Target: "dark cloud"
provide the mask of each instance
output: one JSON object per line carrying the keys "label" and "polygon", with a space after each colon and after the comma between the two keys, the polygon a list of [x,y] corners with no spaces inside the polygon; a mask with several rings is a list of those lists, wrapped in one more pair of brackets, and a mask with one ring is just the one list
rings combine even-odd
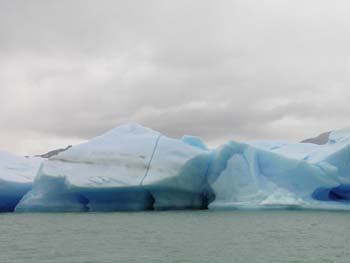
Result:
{"label": "dark cloud", "polygon": [[136,121],[175,137],[190,134],[201,136],[210,144],[216,144],[228,139],[275,139],[298,140],[325,131],[349,125],[350,67],[350,18],[346,12],[350,6],[347,1],[294,1],[280,0],[258,1],[79,1],[0,1],[0,118],[1,132],[0,147],[23,153],[31,153],[92,137],[123,122]]}

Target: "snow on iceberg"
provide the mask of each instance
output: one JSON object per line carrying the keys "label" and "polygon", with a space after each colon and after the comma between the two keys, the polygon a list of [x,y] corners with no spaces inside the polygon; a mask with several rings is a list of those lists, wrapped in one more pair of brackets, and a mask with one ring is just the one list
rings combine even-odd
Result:
{"label": "snow on iceberg", "polygon": [[4,212],[13,211],[15,207],[23,196],[31,189],[32,183],[39,167],[42,161],[42,158],[30,157],[22,157],[14,155],[4,151],[0,151],[0,212]]}
{"label": "snow on iceberg", "polygon": [[187,142],[168,138],[160,133],[136,124],[127,124],[118,127],[85,143],[73,147],[51,158],[43,163],[34,182],[33,189],[24,197],[16,208],[16,211],[109,211],[163,209],[205,208],[211,193],[206,180],[207,171],[211,158],[211,152],[201,147],[196,147]]}

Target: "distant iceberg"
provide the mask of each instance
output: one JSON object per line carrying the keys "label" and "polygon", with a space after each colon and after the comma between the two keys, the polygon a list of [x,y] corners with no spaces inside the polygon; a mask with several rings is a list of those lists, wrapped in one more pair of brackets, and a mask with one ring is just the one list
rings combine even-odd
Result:
{"label": "distant iceberg", "polygon": [[20,212],[31,211],[128,211],[178,209],[342,209],[350,210],[350,129],[334,131],[301,143],[255,141],[243,143],[230,141],[214,149],[210,149],[197,137],[185,136],[181,139],[171,139],[154,130],[135,124],[124,124],[87,142],[70,148],[44,161],[40,158],[34,159],[7,157],[0,156],[2,173],[0,177],[0,206],[3,211],[11,211],[16,206],[15,210]]}

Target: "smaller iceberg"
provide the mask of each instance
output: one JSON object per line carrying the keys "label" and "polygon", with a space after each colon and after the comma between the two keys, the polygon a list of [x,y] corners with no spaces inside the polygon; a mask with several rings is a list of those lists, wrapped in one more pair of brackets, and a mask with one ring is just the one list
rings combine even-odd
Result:
{"label": "smaller iceberg", "polygon": [[283,208],[334,209],[350,209],[350,129],[344,129],[329,133],[328,142],[323,144],[303,143],[269,142],[250,142],[245,144],[232,141],[215,150],[215,157],[208,179],[216,197],[209,207],[213,209],[232,208],[254,209],[267,208]]}

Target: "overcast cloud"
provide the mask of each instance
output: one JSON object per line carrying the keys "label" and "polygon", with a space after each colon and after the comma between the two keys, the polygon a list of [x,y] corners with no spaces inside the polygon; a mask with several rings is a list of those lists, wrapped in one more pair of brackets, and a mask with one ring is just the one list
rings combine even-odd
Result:
{"label": "overcast cloud", "polygon": [[85,140],[124,122],[134,121],[153,128],[173,137],[189,134],[201,136],[210,145],[216,145],[228,139],[246,140],[251,139],[272,139],[296,141],[330,130],[349,126],[350,106],[350,5],[348,1],[309,0],[231,1],[164,1],[60,1],[36,0],[30,1],[0,0],[0,148],[23,154],[39,153]]}

